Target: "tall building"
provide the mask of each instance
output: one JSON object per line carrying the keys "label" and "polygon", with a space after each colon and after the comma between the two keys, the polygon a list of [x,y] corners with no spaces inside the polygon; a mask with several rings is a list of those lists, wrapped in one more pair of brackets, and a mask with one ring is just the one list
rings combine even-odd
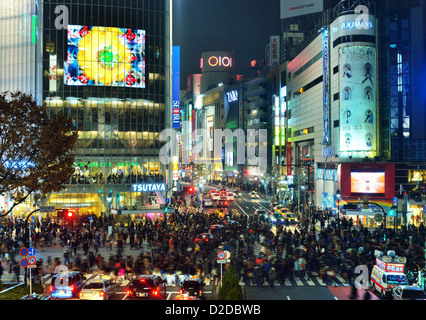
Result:
{"label": "tall building", "polygon": [[166,166],[160,163],[159,155],[161,146],[159,135],[162,130],[170,126],[171,116],[171,1],[113,1],[91,2],[83,0],[73,1],[65,5],[60,1],[2,1],[0,5],[0,32],[2,36],[0,51],[1,90],[20,89],[34,95],[39,103],[44,103],[48,108],[50,114],[68,114],[73,120],[73,129],[79,131],[75,164],[75,173],[64,191],[50,195],[47,204],[59,208],[72,208],[82,213],[92,213],[98,216],[108,212],[147,213],[144,205],[155,204],[165,196],[165,186],[168,182]]}
{"label": "tall building", "polygon": [[425,165],[426,153],[426,129],[424,125],[426,118],[425,108],[426,98],[423,86],[426,81],[424,71],[426,67],[425,58],[426,20],[426,6],[424,1],[404,1],[388,0],[377,4],[377,15],[380,20],[379,39],[380,49],[379,53],[380,81],[379,91],[380,97],[380,105],[381,137],[384,146],[382,156],[395,163],[395,189],[399,202],[399,210],[407,214],[407,221],[418,223],[425,220],[426,188],[426,169]]}

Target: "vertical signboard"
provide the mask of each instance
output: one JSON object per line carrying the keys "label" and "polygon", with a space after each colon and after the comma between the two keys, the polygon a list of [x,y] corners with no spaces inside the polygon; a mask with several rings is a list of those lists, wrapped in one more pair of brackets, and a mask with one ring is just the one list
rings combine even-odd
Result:
{"label": "vertical signboard", "polygon": [[179,160],[177,156],[174,156],[172,160],[172,164],[173,180],[175,181],[179,180],[179,174],[178,176],[179,170]]}
{"label": "vertical signboard", "polygon": [[292,175],[292,144],[291,142],[287,142],[287,156],[286,154],[287,162],[287,175],[290,176]]}
{"label": "vertical signboard", "polygon": [[172,99],[173,103],[172,110],[172,128],[179,129],[181,120],[180,117],[180,46],[173,46],[173,82]]}
{"label": "vertical signboard", "polygon": [[271,36],[270,39],[270,66],[275,66],[279,65],[280,61],[280,36]]}
{"label": "vertical signboard", "polygon": [[57,90],[57,55],[50,55],[49,60],[50,64],[49,69],[49,91],[52,92],[56,92]]}
{"label": "vertical signboard", "polygon": [[329,94],[329,48],[328,44],[329,40],[328,34],[328,30],[327,28],[323,30],[323,41],[322,39],[323,46],[323,144],[326,145],[330,144],[330,117]]}
{"label": "vertical signboard", "polygon": [[340,77],[340,152],[341,157],[349,156],[356,158],[374,157],[376,148],[376,108],[375,85],[375,48],[366,46],[353,46],[349,47],[344,47],[339,49]]}

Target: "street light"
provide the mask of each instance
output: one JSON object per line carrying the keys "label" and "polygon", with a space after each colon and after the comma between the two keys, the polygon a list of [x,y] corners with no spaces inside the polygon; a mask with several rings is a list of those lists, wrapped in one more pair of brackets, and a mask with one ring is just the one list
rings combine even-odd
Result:
{"label": "street light", "polygon": [[341,193],[340,189],[338,189],[336,190],[337,206],[337,218],[339,218],[340,208]]}
{"label": "street light", "polygon": [[111,206],[113,199],[112,193],[111,192],[107,195],[108,206],[109,216],[111,213]]}

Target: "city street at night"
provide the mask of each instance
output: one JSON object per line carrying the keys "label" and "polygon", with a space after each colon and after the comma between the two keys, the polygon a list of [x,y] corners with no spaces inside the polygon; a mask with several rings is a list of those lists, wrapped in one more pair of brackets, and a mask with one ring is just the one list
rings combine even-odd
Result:
{"label": "city street at night", "polygon": [[[334,312],[336,306],[357,301],[372,307],[341,310],[392,312],[396,307],[375,308],[372,301],[426,300],[426,95],[426,0],[417,0],[85,0],[0,0],[0,299],[5,311],[28,301],[45,301],[59,308],[61,302],[72,300],[90,307],[74,310],[85,311],[109,313],[114,302],[126,316],[180,317],[203,318],[222,316],[279,317],[294,311],[305,316]],[[91,308],[97,299],[109,307]]]}

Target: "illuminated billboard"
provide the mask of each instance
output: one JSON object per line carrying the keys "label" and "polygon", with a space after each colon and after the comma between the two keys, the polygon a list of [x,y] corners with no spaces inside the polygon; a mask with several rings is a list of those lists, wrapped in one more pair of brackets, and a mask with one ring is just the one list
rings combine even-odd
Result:
{"label": "illuminated billboard", "polygon": [[[395,164],[387,163],[344,163],[340,165],[340,185],[341,195],[343,199],[357,199],[367,195],[372,199],[392,200],[395,195]],[[343,183],[343,181],[347,182],[349,183]]]}
{"label": "illuminated billboard", "polygon": [[67,60],[65,64],[65,72],[64,81],[66,85],[73,86],[113,86],[139,88],[145,88],[145,31],[111,27],[96,27],[76,25],[68,25],[68,49]]}
{"label": "illuminated billboard", "polygon": [[356,158],[374,157],[376,149],[376,99],[375,94],[376,90],[375,63],[375,48],[366,46],[352,46],[339,49],[340,71],[340,155],[338,156],[345,158],[351,157]]}
{"label": "illuminated billboard", "polygon": [[385,194],[385,171],[379,172],[365,172],[351,171],[351,194]]}

